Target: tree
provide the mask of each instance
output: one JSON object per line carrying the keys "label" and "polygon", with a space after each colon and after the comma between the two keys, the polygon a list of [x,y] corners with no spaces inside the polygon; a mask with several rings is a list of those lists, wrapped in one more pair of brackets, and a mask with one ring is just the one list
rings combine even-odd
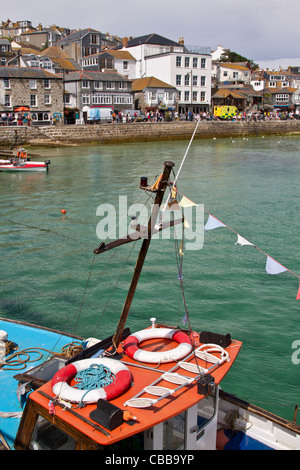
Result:
{"label": "tree", "polygon": [[241,62],[246,62],[250,69],[253,70],[259,68],[258,64],[256,64],[251,60],[250,60],[243,56],[235,52],[227,51],[221,55],[220,60],[222,62],[228,62],[232,63]]}

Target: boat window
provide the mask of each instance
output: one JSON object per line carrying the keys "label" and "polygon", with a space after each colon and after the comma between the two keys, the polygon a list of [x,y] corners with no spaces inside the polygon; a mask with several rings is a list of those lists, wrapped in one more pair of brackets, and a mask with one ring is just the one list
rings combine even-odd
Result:
{"label": "boat window", "polygon": [[212,394],[206,397],[198,403],[197,420],[197,425],[199,430],[202,427],[214,416],[215,412],[216,399],[214,394]]}
{"label": "boat window", "polygon": [[167,420],[163,424],[163,450],[177,450],[184,449],[185,422],[186,418],[185,417],[185,412]]}
{"label": "boat window", "polygon": [[46,419],[41,416],[39,416],[36,422],[33,434],[30,442],[29,449],[34,450],[76,450],[76,441],[70,436],[60,429],[55,426],[50,422]]}

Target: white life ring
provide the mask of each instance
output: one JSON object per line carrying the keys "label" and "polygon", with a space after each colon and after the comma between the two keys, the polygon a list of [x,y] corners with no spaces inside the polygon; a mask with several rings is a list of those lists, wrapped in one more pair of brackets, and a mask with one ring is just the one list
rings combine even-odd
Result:
{"label": "white life ring", "polygon": [[[133,359],[141,362],[152,363],[163,363],[175,361],[182,359],[190,353],[192,349],[191,341],[188,335],[182,331],[165,328],[149,328],[151,329],[141,330],[126,338],[123,347],[126,354]],[[164,338],[176,341],[180,344],[176,348],[167,351],[157,352],[142,350],[138,347],[139,343],[147,339]]]}
{"label": "white life ring", "polygon": [[[93,359],[85,359],[71,363],[59,370],[52,379],[52,390],[55,395],[64,400],[78,403],[82,402],[86,404],[91,403],[96,403],[101,398],[106,400],[110,400],[124,393],[129,387],[132,380],[132,376],[128,368],[119,361],[107,358],[95,358]],[[89,368],[93,364],[102,365],[110,369],[110,370],[115,377],[113,382],[104,387],[88,391],[86,390],[81,390],[70,386],[68,382],[79,372]]]}

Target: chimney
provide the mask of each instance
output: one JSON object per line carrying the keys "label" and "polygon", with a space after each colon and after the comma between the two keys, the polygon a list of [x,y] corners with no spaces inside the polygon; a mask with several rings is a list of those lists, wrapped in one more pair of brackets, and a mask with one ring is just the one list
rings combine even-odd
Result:
{"label": "chimney", "polygon": [[127,47],[128,43],[128,38],[126,37],[124,37],[122,43],[123,41],[123,46],[124,48]]}
{"label": "chimney", "polygon": [[184,45],[184,39],[185,38],[181,37],[179,39],[179,44]]}

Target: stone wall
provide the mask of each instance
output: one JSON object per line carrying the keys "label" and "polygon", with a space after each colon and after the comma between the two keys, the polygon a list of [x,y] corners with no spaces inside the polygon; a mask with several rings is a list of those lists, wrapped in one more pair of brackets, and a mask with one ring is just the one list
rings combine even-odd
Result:
{"label": "stone wall", "polygon": [[[84,125],[74,125],[62,126],[56,125],[39,127],[29,126],[12,127],[0,126],[0,147],[9,148],[21,145],[25,146],[44,146],[79,145],[101,143],[144,142],[149,141],[190,139],[195,128],[195,122],[171,122],[149,123],[143,123]],[[290,121],[269,121],[247,122],[220,122],[200,121],[195,138],[242,137],[248,136],[288,134],[295,135],[300,134],[300,121]]]}

